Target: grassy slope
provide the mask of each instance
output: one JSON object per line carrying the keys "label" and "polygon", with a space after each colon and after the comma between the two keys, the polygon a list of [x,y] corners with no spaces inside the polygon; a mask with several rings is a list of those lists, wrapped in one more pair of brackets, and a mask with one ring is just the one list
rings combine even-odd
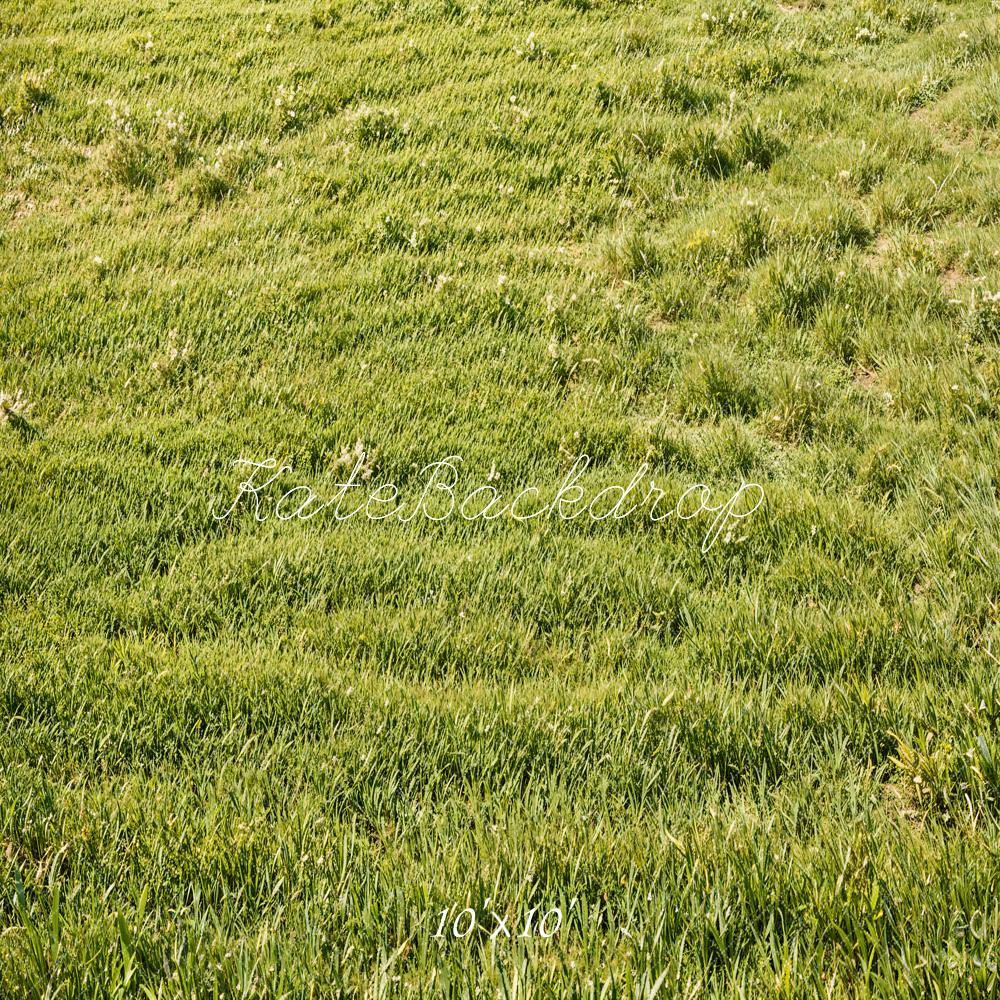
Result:
{"label": "grassy slope", "polygon": [[[1,27],[0,391],[21,389],[33,408],[0,428],[0,877],[0,992],[5,996],[279,996],[407,985],[458,994],[467,989],[620,990],[712,995],[924,992],[976,996],[996,985],[998,788],[997,596],[1000,586],[996,497],[1000,262],[996,11],[986,2],[741,4],[648,6],[422,0],[347,4],[34,0],[4,11]],[[356,439],[375,451],[375,477],[413,483],[413,466],[458,451],[479,483],[494,464],[502,485],[557,484],[576,452],[596,457],[595,481],[622,481],[646,458],[671,485],[764,482],[769,500],[742,535],[701,555],[698,526],[459,525],[212,522],[207,501],[233,493],[236,455],[281,456],[321,490]],[[552,942],[431,941],[441,908],[487,901],[516,915],[561,904],[568,923]]]}

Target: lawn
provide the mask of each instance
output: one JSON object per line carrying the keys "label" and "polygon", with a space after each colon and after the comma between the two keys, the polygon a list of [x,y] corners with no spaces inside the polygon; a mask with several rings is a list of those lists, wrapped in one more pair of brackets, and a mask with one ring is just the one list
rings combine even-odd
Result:
{"label": "lawn", "polygon": [[988,997],[1000,989],[1000,4],[983,0],[655,0],[357,0],[6,0],[0,18],[0,989],[2,998],[637,997]]}

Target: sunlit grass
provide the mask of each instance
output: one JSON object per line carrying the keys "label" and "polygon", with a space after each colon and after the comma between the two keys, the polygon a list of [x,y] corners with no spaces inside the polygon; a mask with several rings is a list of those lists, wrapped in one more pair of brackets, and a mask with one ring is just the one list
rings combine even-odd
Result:
{"label": "sunlit grass", "polygon": [[[988,1],[729,2],[638,7],[596,0],[531,5],[440,0],[133,4],[35,0],[0,17],[0,875],[0,995],[5,997],[612,996],[991,996],[997,989],[998,718],[1000,275],[996,10]],[[705,553],[703,522],[256,522],[249,511],[219,522],[209,504],[235,496],[238,457],[279,458],[322,495],[363,452],[365,481],[418,489],[423,465],[459,453],[473,482],[555,491],[579,454],[591,455],[593,484],[625,483],[644,461],[671,496],[700,481],[727,496],[745,480],[763,484],[767,503]],[[432,939],[445,907],[510,914],[562,909],[565,923],[553,939]]]}

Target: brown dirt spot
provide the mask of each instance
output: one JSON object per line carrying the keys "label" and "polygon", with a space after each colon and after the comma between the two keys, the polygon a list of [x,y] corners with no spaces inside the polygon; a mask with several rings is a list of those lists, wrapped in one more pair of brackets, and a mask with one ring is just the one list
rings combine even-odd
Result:
{"label": "brown dirt spot", "polygon": [[875,239],[868,248],[865,258],[867,265],[871,268],[881,268],[894,252],[895,243],[894,238],[882,232]]}
{"label": "brown dirt spot", "polygon": [[941,275],[941,279],[946,289],[950,291],[955,289],[968,279],[963,271],[956,266],[952,265],[945,270]]}
{"label": "brown dirt spot", "polygon": [[875,371],[869,368],[863,367],[859,367],[854,371],[853,376],[854,384],[866,390],[872,388],[875,384],[877,380],[877,375]]}

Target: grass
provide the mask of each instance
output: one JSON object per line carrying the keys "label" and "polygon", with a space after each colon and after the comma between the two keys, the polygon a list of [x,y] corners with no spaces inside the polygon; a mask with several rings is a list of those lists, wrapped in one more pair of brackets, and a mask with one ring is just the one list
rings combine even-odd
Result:
{"label": "grass", "polygon": [[[996,4],[975,0],[630,5],[602,0],[532,4],[435,0],[221,3],[24,0],[0,23],[0,719],[0,996],[15,998],[434,996],[985,997],[997,992],[1000,705],[998,684],[1000,287]],[[276,457],[323,495],[363,451],[370,480],[416,489],[422,464],[460,453],[472,482],[555,490],[580,453],[591,455],[590,486],[626,482],[643,461],[672,496],[699,481],[729,493],[744,480],[762,483],[767,502],[705,553],[696,521],[397,523],[212,519],[208,505],[236,494],[236,457]],[[499,917],[519,929],[559,908],[557,934],[490,938]],[[467,936],[434,938],[440,919],[473,907],[478,925]]]}

